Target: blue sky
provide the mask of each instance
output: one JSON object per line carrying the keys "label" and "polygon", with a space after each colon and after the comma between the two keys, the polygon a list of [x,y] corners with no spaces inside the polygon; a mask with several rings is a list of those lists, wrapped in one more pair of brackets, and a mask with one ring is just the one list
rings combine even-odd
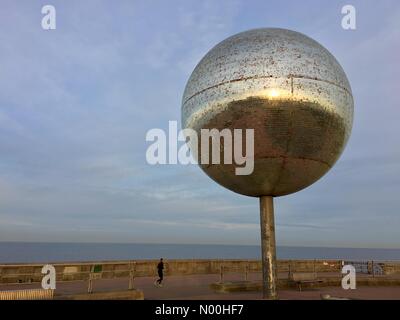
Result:
{"label": "blue sky", "polygon": [[[234,194],[213,182],[196,166],[171,165],[151,166],[146,163],[145,152],[149,144],[145,140],[146,132],[153,128],[167,128],[169,120],[180,120],[181,97],[188,77],[199,60],[214,45],[233,34],[257,27],[282,27],[302,32],[318,41],[334,54],[345,70],[352,86],[355,102],[355,115],[352,135],[343,155],[332,170],[318,182],[299,193],[276,199],[277,243],[282,245],[364,247],[400,247],[400,192],[399,103],[400,3],[396,1],[193,1],[6,1],[0,4],[0,241],[56,241],[259,244],[259,217],[258,200]],[[341,7],[346,4],[353,4],[357,11],[357,31],[346,31],[341,28]],[[47,4],[54,5],[57,11],[57,30],[45,31],[41,29],[41,7]]]}

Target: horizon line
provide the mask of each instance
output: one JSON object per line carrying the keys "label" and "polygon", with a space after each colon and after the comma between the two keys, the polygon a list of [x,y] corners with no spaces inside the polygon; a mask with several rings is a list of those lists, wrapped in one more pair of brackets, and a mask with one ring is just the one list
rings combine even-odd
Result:
{"label": "horizon line", "polygon": [[[165,243],[155,242],[115,242],[93,241],[18,241],[0,240],[0,243],[15,243],[48,244],[94,244],[117,245],[177,245],[206,246],[230,246],[253,247],[260,247],[262,244],[241,244],[219,243],[175,243],[169,242]],[[370,247],[348,246],[328,246],[320,245],[322,246],[314,245],[277,245],[277,248],[317,248],[340,249],[348,249],[389,250],[400,250],[400,247]]]}

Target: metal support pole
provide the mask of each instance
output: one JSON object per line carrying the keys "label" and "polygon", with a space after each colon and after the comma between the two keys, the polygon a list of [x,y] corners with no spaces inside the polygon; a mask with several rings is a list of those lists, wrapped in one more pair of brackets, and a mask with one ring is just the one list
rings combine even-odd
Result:
{"label": "metal support pole", "polygon": [[273,197],[269,196],[260,196],[260,213],[261,235],[262,264],[263,276],[263,299],[278,299],[276,287],[277,278],[276,265],[276,255],[275,232],[274,216]]}

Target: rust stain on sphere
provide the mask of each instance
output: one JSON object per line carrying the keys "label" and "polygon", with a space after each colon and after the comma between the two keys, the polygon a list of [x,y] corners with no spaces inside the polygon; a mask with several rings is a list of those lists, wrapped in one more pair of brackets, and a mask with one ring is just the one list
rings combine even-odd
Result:
{"label": "rust stain on sphere", "polygon": [[353,117],[353,99],[350,85],[343,70],[333,55],[316,41],[300,33],[284,29],[266,28],[242,32],[223,41],[210,50],[195,68],[186,86],[182,103],[182,128],[191,128],[199,132],[202,128],[231,129],[254,129],[255,140],[254,149],[254,172],[247,176],[235,176],[236,165],[223,164],[201,165],[202,169],[214,180],[223,186],[235,192],[250,196],[280,196],[296,192],[312,184],[324,175],[335,163],[343,151],[351,132]]}

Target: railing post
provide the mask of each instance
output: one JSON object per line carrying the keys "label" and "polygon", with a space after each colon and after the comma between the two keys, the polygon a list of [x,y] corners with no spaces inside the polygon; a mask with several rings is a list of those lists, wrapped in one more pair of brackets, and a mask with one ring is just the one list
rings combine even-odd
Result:
{"label": "railing post", "polygon": [[222,263],[220,266],[220,283],[223,283],[224,277],[224,273],[223,275],[224,269],[224,267]]}
{"label": "railing post", "polygon": [[248,270],[249,268],[248,261],[245,266],[245,281],[248,281]]}
{"label": "railing post", "polygon": [[314,259],[313,266],[313,272],[315,276],[316,273],[316,259]]}
{"label": "railing post", "polygon": [[373,259],[371,262],[372,266],[372,274],[374,278],[375,276],[375,270],[374,266],[374,262]]}
{"label": "railing post", "polygon": [[89,277],[88,288],[88,292],[90,295],[93,291],[93,285],[92,272],[94,268],[94,266],[91,266],[91,268],[89,272]]}
{"label": "railing post", "polygon": [[136,269],[136,261],[132,262],[134,263],[129,263],[129,290],[133,290],[134,288],[135,273]]}

